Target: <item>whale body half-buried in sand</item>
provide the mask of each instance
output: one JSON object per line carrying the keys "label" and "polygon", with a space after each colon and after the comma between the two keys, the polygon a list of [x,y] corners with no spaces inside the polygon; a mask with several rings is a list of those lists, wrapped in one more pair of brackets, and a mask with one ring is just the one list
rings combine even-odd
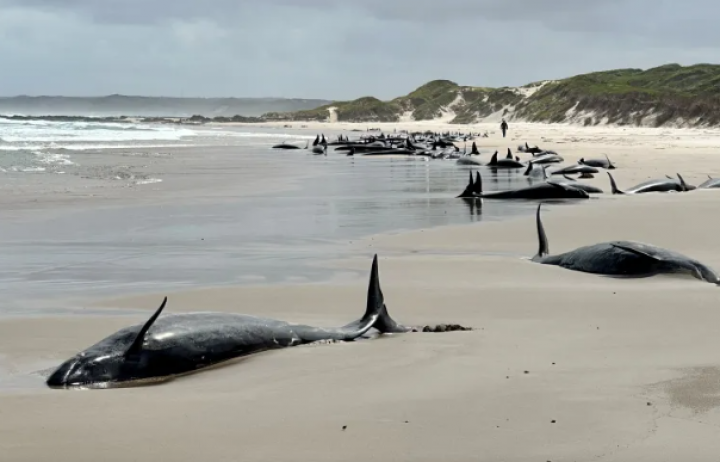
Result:
{"label": "whale body half-buried in sand", "polygon": [[52,388],[108,388],[161,382],[233,359],[268,350],[289,347],[323,341],[351,341],[367,335],[372,328],[383,333],[400,333],[420,330],[438,332],[471,329],[456,325],[442,325],[420,329],[399,325],[389,316],[380,285],[376,254],[373,261],[368,290],[366,311],[362,318],[342,327],[326,328],[295,324],[277,320],[241,314],[204,312],[177,314],[159,317],[167,302],[167,298],[145,324],[123,328],[64,362],[47,379],[46,384]]}
{"label": "whale body half-buried in sand", "polygon": [[617,277],[646,277],[662,274],[689,274],[700,280],[720,285],[720,279],[714,271],[705,265],[698,261],[676,252],[651,245],[632,241],[612,241],[581,247],[571,251],[555,255],[549,255],[549,246],[540,215],[541,205],[539,203],[536,214],[536,221],[539,244],[538,252],[531,260],[543,264],[559,266],[571,270]]}

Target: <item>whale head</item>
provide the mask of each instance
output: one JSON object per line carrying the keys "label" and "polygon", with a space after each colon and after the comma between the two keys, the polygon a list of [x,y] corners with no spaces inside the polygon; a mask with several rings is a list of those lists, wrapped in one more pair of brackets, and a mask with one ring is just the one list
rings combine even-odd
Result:
{"label": "whale head", "polygon": [[[151,362],[157,362],[158,358],[154,358],[143,350],[147,332],[165,307],[167,300],[167,296],[161,305],[152,316],[144,325],[128,327],[119,331],[67,360],[51,373],[45,382],[50,388],[106,388],[115,384],[146,379],[144,372],[148,370]],[[153,364],[155,370],[161,364]]]}
{"label": "whale head", "polygon": [[68,388],[101,387],[107,386],[112,383],[123,382],[124,378],[134,375],[127,369],[133,365],[126,362],[122,353],[94,354],[87,352],[82,352],[61,364],[48,378],[46,382],[50,388]]}

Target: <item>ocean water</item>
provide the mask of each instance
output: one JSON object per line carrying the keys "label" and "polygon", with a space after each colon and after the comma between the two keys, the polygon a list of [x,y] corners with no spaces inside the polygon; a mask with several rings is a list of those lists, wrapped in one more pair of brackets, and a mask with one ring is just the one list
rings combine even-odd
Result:
{"label": "ocean water", "polygon": [[20,121],[0,117],[0,172],[53,173],[61,172],[64,166],[73,165],[78,161],[70,154],[90,150],[113,148],[154,148],[189,145],[187,139],[197,136],[196,131],[171,125],[122,123],[65,122],[38,120]]}
{"label": "ocean water", "polygon": [[[142,292],[157,292],[204,286],[234,284],[311,282],[359,275],[343,274],[322,266],[322,262],[354,254],[367,256],[369,265],[372,249],[364,251],[347,244],[373,234],[503,219],[532,212],[536,204],[530,201],[487,201],[480,209],[454,197],[465,187],[469,169],[449,160],[403,159],[351,157],[329,151],[328,156],[314,156],[306,151],[277,151],[269,148],[283,138],[303,142],[316,134],[277,128],[226,129],[169,125],[93,123],[19,122],[0,120],[0,168],[18,175],[51,175],[82,161],[86,152],[110,148],[142,149],[179,147],[231,146],[237,155],[313,172],[296,190],[253,197],[222,198],[215,203],[166,205],[162,206],[132,205],[107,209],[95,207],[38,215],[28,221],[3,220],[0,229],[0,290],[5,296],[0,316],[17,316],[74,311],[70,300]],[[529,184],[520,172],[492,173],[482,168],[486,189],[508,189]],[[535,242],[528,242],[528,253],[534,250]]]}

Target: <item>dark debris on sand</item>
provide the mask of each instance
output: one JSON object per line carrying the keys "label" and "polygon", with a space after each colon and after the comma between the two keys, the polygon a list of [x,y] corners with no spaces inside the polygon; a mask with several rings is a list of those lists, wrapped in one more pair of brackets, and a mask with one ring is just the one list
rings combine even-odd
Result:
{"label": "dark debris on sand", "polygon": [[441,324],[433,326],[425,326],[421,327],[413,328],[413,332],[441,332],[464,331],[469,331],[474,330],[470,327],[466,327],[456,324]]}

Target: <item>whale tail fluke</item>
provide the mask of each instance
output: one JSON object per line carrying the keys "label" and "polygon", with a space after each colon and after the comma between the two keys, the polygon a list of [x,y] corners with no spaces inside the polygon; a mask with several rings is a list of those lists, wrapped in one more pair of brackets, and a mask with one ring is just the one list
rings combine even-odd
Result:
{"label": "whale tail fluke", "polygon": [[542,166],[542,172],[543,180],[547,181],[548,179],[547,170],[549,167],[549,165],[544,165],[546,166]]}
{"label": "whale tail fluke", "polygon": [[619,189],[618,188],[616,183],[611,173],[607,172],[608,175],[610,180],[612,194],[625,194],[625,192],[624,192]]}
{"label": "whale tail fluke", "polygon": [[541,259],[545,256],[549,254],[549,246],[547,238],[541,218],[541,215],[540,215],[542,203],[540,203],[537,208],[536,215],[536,224],[538,236],[539,245],[537,254],[532,258],[533,261],[537,261]]}
{"label": "whale tail fluke", "polygon": [[478,197],[482,196],[483,192],[483,189],[482,178],[479,171],[476,171],[475,181],[473,186],[472,188],[472,192]]}
{"label": "whale tail fluke", "polygon": [[473,197],[474,186],[473,179],[472,171],[470,171],[469,174],[469,180],[468,184],[462,193],[455,198],[469,198]]}

